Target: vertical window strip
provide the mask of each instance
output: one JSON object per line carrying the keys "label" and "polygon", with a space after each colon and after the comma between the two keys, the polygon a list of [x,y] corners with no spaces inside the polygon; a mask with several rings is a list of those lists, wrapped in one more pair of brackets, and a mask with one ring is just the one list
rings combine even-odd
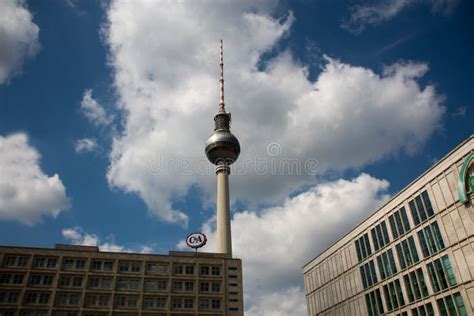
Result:
{"label": "vertical window strip", "polygon": [[400,283],[399,279],[397,279],[394,281],[397,298],[400,307],[405,305],[405,301],[404,300]]}
{"label": "vertical window strip", "polygon": [[430,254],[430,253],[427,242],[426,243],[426,238],[425,238],[423,230],[421,230],[417,232],[418,238],[420,242],[422,248],[422,252],[424,257],[425,258],[431,255]]}
{"label": "vertical window strip", "polygon": [[440,229],[437,222],[434,222],[431,226],[437,243],[440,250],[444,249],[445,247],[445,245],[441,234]]}
{"label": "vertical window strip", "polygon": [[376,235],[376,230],[377,229],[373,228],[371,230],[372,239],[374,244],[374,251],[376,251],[380,248],[379,247],[378,239]]}
{"label": "vertical window strip", "polygon": [[417,226],[420,222],[420,218],[419,218],[417,210],[415,204],[413,200],[412,199],[409,203],[410,210],[414,221],[415,226]]}
{"label": "vertical window strip", "polygon": [[364,237],[365,245],[367,249],[367,256],[370,256],[372,254],[371,249],[370,243],[368,238],[368,234],[367,233],[362,237]]}
{"label": "vertical window strip", "polygon": [[358,238],[357,240],[355,240],[356,253],[359,263],[362,259],[362,256],[360,246]]}
{"label": "vertical window strip", "polygon": [[388,233],[387,228],[385,221],[384,220],[381,224],[383,236],[384,241],[384,245],[387,245],[390,241]]}
{"label": "vertical window strip", "polygon": [[434,215],[434,211],[427,192],[426,190],[421,193],[423,200],[424,203],[429,217],[433,216]]}
{"label": "vertical window strip", "polygon": [[448,255],[446,255],[442,257],[442,259],[443,265],[448,277],[448,281],[450,286],[453,286],[457,284],[453,269],[449,259]]}
{"label": "vertical window strip", "polygon": [[399,211],[398,210],[395,214],[395,220],[398,228],[398,232],[399,236],[402,236],[405,232],[405,230],[403,226]]}
{"label": "vertical window strip", "polygon": [[408,300],[410,303],[414,301],[415,299],[414,294],[413,285],[410,281],[409,274],[403,276],[403,277],[408,297]]}
{"label": "vertical window strip", "polygon": [[419,216],[420,216],[421,222],[422,222],[426,221],[428,217],[426,213],[426,211],[422,202],[420,195],[419,195],[415,197],[415,200]]}
{"label": "vertical window strip", "polygon": [[431,282],[432,286],[433,286],[433,290],[435,293],[440,291],[441,290],[438,278],[436,274],[435,269],[433,265],[433,263],[428,263],[427,266]]}
{"label": "vertical window strip", "polygon": [[393,239],[397,239],[399,235],[398,232],[398,230],[395,224],[394,215],[395,214],[393,214],[389,216],[389,223],[391,228]]}
{"label": "vertical window strip", "polygon": [[396,249],[399,260],[400,266],[402,270],[406,268],[406,264],[404,256],[402,251],[401,244],[402,243],[400,243],[396,245]]}
{"label": "vertical window strip", "polygon": [[402,220],[403,222],[404,232],[406,232],[410,230],[410,225],[406,212],[405,207],[402,207],[399,211],[401,215]]}
{"label": "vertical window strip", "polygon": [[416,247],[415,245],[413,236],[410,236],[408,239],[408,240],[410,247],[410,252],[415,264],[416,263],[419,262],[419,258]]}
{"label": "vertical window strip", "polygon": [[416,270],[416,274],[418,279],[418,283],[420,284],[421,288],[422,297],[425,297],[429,295],[428,289],[426,283],[423,272],[422,268],[420,268]]}

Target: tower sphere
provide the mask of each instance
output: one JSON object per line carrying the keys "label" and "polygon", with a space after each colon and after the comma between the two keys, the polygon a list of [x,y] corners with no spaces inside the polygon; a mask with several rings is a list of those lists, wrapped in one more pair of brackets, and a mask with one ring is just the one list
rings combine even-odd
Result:
{"label": "tower sphere", "polygon": [[236,161],[240,153],[240,144],[238,140],[230,131],[230,113],[229,113],[222,109],[214,117],[215,124],[214,133],[209,138],[206,143],[205,150],[206,155],[210,162],[216,165],[222,163],[229,165]]}

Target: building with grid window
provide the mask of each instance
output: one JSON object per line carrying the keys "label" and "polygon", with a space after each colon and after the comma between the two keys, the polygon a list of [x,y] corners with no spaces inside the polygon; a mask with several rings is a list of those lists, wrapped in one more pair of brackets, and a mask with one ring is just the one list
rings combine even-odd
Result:
{"label": "building with grid window", "polygon": [[205,316],[239,316],[243,315],[243,305],[241,261],[225,254],[186,252],[171,252],[165,255],[101,252],[97,247],[62,245],[58,245],[53,249],[11,247],[0,247],[0,316],[113,316]]}
{"label": "building with grid window", "polygon": [[474,305],[474,171],[474,136],[471,136],[371,215],[364,221],[318,256],[303,267],[305,291],[308,315],[474,315]]}

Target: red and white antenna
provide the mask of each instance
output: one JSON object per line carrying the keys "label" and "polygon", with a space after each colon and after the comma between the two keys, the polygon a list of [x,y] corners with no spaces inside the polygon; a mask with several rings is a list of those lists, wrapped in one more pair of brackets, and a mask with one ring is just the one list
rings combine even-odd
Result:
{"label": "red and white antenna", "polygon": [[220,43],[220,81],[219,79],[220,85],[220,101],[219,106],[220,110],[224,110],[225,109],[224,96],[224,72],[223,53],[223,42],[221,38]]}

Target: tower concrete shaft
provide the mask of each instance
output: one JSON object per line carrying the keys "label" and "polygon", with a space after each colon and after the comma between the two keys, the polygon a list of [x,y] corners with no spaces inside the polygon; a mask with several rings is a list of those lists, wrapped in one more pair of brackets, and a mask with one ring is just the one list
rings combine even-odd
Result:
{"label": "tower concrete shaft", "polygon": [[220,89],[219,110],[214,116],[214,132],[209,138],[206,143],[205,150],[206,155],[210,162],[216,165],[217,185],[217,199],[216,203],[217,209],[217,247],[216,252],[232,255],[231,234],[230,209],[229,194],[229,185],[230,165],[236,161],[240,153],[240,144],[237,138],[230,132],[231,114],[225,110],[224,93],[224,78],[223,47],[221,39],[220,46]]}
{"label": "tower concrete shaft", "polygon": [[217,230],[216,234],[217,242],[217,246],[216,253],[222,253],[232,255],[230,212],[229,191],[229,179],[230,167],[222,165],[216,166],[217,182],[217,222]]}

